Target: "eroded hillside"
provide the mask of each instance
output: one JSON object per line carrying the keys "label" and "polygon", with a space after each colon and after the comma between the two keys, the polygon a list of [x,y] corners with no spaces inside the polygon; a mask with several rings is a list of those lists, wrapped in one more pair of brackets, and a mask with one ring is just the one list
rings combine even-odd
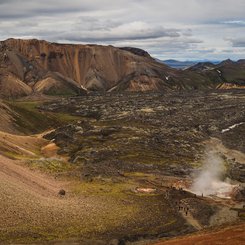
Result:
{"label": "eroded hillside", "polygon": [[52,95],[64,95],[85,94],[86,90],[93,91],[114,91],[118,92],[125,91],[164,91],[184,89],[211,88],[215,87],[216,82],[205,76],[196,72],[175,70],[154,60],[148,53],[143,50],[132,48],[118,48],[111,46],[87,45],[60,44],[37,40],[29,40],[9,39],[0,43],[0,93],[1,97],[17,97],[41,93]]}

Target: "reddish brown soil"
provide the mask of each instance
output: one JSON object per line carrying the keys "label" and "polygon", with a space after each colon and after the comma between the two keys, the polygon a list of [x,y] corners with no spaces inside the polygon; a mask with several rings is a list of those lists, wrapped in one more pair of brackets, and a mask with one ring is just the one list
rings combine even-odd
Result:
{"label": "reddish brown soil", "polygon": [[240,245],[245,244],[245,224],[242,224],[234,226],[225,228],[221,230],[204,233],[196,234],[166,241],[165,241],[154,243],[154,245],[195,245],[221,245],[219,244],[226,245]]}

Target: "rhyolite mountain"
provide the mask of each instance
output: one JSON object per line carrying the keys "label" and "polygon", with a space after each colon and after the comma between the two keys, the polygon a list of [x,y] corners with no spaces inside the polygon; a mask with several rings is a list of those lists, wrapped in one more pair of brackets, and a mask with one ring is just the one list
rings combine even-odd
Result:
{"label": "rhyolite mountain", "polygon": [[127,47],[123,48],[118,48],[111,46],[87,45],[64,44],[52,43],[46,41],[33,39],[31,40],[10,39],[0,42],[0,97],[7,98],[25,96],[33,94],[62,95],[73,95],[82,94],[92,91],[114,92],[133,91],[165,91],[185,89],[193,89],[214,88],[222,86],[226,80],[219,79],[215,76],[191,69],[184,71],[174,69],[158,62],[154,59],[145,51],[140,49]]}

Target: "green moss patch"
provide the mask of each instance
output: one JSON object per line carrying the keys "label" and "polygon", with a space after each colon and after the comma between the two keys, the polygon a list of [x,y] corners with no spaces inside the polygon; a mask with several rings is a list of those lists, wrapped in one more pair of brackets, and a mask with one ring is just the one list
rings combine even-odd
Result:
{"label": "green moss patch", "polygon": [[79,117],[70,115],[65,113],[55,113],[45,112],[38,109],[38,106],[43,103],[41,102],[22,102],[17,101],[13,102],[7,102],[11,109],[16,113],[12,116],[14,116],[14,120],[15,126],[21,133],[30,134],[39,133],[51,128],[56,127],[65,123],[71,122],[79,119]]}
{"label": "green moss patch", "polygon": [[54,174],[55,173],[62,173],[71,171],[74,167],[70,163],[63,161],[59,159],[45,158],[40,158],[42,159],[38,159],[30,160],[26,161],[27,165],[32,169],[37,169],[42,171],[45,172]]}

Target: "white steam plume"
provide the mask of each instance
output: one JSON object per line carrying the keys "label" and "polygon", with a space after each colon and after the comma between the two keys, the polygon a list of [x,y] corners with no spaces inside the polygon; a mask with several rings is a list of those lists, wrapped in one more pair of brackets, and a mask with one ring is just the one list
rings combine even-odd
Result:
{"label": "white steam plume", "polygon": [[223,181],[224,174],[226,169],[225,168],[224,162],[222,158],[216,153],[213,151],[207,151],[207,152],[203,161],[203,169],[195,179],[191,188],[192,192],[198,195],[202,195],[206,196],[213,195],[223,198],[229,198],[232,191],[235,186],[227,182],[229,181]]}

